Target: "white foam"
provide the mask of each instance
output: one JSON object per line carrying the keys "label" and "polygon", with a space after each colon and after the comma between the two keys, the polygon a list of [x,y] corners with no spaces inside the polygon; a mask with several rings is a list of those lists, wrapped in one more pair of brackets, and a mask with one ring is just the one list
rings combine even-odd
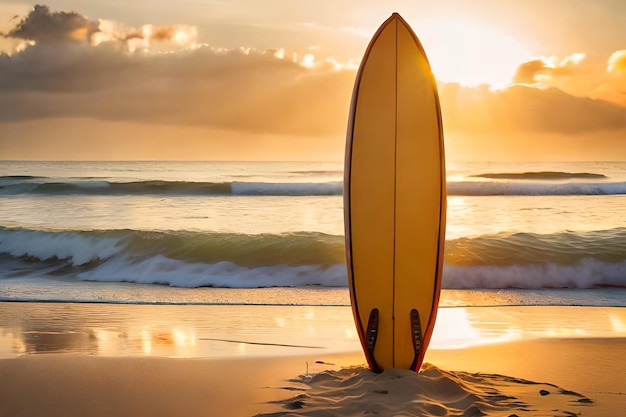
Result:
{"label": "white foam", "polygon": [[[123,257],[114,258],[90,270],[78,274],[79,279],[97,281],[124,281],[149,284],[163,284],[172,286],[193,288],[205,286],[236,288],[253,288],[279,286],[284,287],[315,285],[326,287],[344,287],[348,285],[345,264],[334,265],[327,268],[316,265],[295,266],[283,265],[250,268],[223,261],[214,264],[186,263],[159,255],[139,262]],[[592,288],[600,286],[617,286],[626,287],[626,262],[613,264],[587,259],[575,265],[538,264],[503,266],[481,266],[463,267],[444,265],[443,288],[450,289],[480,289],[519,288],[530,289],[553,288]]]}
{"label": "white foam", "polygon": [[[248,267],[231,262],[202,262],[199,257],[195,262],[171,259],[158,253],[158,246],[152,251],[128,252],[127,242],[132,233],[116,232],[57,232],[5,229],[0,229],[0,254],[6,254],[16,258],[31,257],[42,261],[58,259],[75,266],[80,266],[96,261],[100,261],[89,266],[90,270],[75,271],[81,279],[99,281],[123,281],[164,284],[179,287],[193,287],[208,286],[242,288],[315,285],[327,287],[346,287],[348,283],[346,267],[339,259],[327,264],[322,257],[319,262],[304,265],[272,264],[261,266]],[[533,262],[504,265],[457,266],[445,264],[443,274],[443,287],[448,289],[513,288],[539,289],[544,288],[595,288],[603,286],[626,287],[626,263],[618,246],[611,251],[618,255],[602,256],[598,259],[587,258],[572,262],[576,257],[549,257],[549,259],[560,259],[562,263],[552,262],[539,263],[534,256],[527,258]],[[59,264],[32,263],[33,273],[47,267],[59,268]],[[593,252],[607,255],[607,251]],[[22,270],[26,274],[29,267]],[[612,240],[611,247],[616,245]]]}
{"label": "white foam", "polygon": [[83,265],[92,261],[108,259],[122,252],[124,248],[118,239],[110,238],[98,238],[71,232],[48,232],[21,230],[23,231],[0,232],[0,253],[10,254],[15,257],[30,256],[41,260],[56,259],[68,260],[75,266]]}
{"label": "white foam", "polygon": [[447,289],[473,289],[482,288],[489,289],[512,288],[532,289],[551,288],[578,288],[582,289],[603,286],[611,286],[626,287],[626,262],[616,263],[609,263],[591,259],[584,259],[577,263],[572,265],[552,264],[554,263],[504,266],[477,266],[465,267],[444,265],[444,270],[442,286]]}
{"label": "white foam", "polygon": [[500,195],[526,195],[530,196],[545,195],[613,195],[626,194],[626,182],[608,183],[567,183],[507,182],[485,181],[466,181],[461,182],[448,182],[447,187],[447,191],[449,195],[466,195],[477,196]]}
{"label": "white foam", "polygon": [[239,288],[253,288],[279,286],[287,287],[311,285],[318,285],[326,287],[346,287],[347,281],[345,265],[334,265],[326,268],[315,265],[296,266],[282,265],[251,268],[237,265],[224,261],[213,264],[193,263],[186,263],[159,255],[139,262],[123,257],[112,259],[91,270],[77,274],[79,279],[97,281],[124,281],[149,284],[162,284],[178,287],[194,288],[204,286]]}
{"label": "white foam", "polygon": [[342,195],[343,186],[341,182],[309,183],[272,183],[250,182],[234,182],[230,185],[234,195],[261,195],[284,196],[299,196],[322,195]]}

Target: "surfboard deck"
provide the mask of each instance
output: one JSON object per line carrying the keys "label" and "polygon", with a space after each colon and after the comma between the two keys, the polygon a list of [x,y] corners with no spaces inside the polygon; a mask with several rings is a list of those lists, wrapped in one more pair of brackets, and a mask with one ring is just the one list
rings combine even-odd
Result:
{"label": "surfboard deck", "polygon": [[344,188],[344,211],[347,263],[352,308],[358,333],[370,368],[376,371],[394,367],[419,371],[434,327],[439,298],[444,247],[446,202],[444,152],[442,122],[437,88],[430,66],[420,42],[406,21],[395,12],[381,26],[370,41],[357,75],[352,98],[346,145]]}

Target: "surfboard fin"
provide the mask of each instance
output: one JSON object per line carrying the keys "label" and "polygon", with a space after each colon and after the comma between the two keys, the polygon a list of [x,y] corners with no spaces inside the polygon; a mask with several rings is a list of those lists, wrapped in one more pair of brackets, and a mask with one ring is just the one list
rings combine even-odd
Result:
{"label": "surfboard fin", "polygon": [[378,333],[379,317],[379,310],[375,308],[371,310],[368,322],[366,334],[366,348],[369,355],[370,363],[372,369],[376,372],[380,372],[382,371],[376,362],[374,355],[374,350],[377,338]]}
{"label": "surfboard fin", "polygon": [[422,344],[422,337],[421,324],[418,309],[412,309],[410,313],[411,321],[411,328],[413,345],[415,354],[414,359],[411,365],[411,370],[420,371],[417,369],[415,369],[420,355]]}

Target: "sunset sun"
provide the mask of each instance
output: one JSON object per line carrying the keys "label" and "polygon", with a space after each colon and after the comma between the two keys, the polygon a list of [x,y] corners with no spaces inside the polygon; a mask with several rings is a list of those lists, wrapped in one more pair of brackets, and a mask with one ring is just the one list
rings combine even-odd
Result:
{"label": "sunset sun", "polygon": [[509,35],[493,30],[486,26],[456,18],[440,17],[426,20],[419,26],[421,39],[427,52],[434,74],[441,81],[458,83],[464,86],[469,87],[487,84],[496,89],[500,89],[510,85],[517,67],[530,58],[530,54],[523,45]]}

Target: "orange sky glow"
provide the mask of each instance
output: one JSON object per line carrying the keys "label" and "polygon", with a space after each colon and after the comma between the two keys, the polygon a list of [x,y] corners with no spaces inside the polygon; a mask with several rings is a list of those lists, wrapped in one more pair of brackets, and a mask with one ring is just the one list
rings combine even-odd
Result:
{"label": "orange sky glow", "polygon": [[402,14],[422,41],[439,85],[448,161],[494,160],[626,160],[626,30],[626,3],[620,0],[600,0],[593,2],[550,1],[454,0],[417,2],[406,0],[383,2],[349,0],[308,2],[285,0],[182,1],[178,2],[139,1],[61,0],[42,5],[0,0],[0,160],[342,160],[352,84],[362,55],[377,27],[395,10]]}

